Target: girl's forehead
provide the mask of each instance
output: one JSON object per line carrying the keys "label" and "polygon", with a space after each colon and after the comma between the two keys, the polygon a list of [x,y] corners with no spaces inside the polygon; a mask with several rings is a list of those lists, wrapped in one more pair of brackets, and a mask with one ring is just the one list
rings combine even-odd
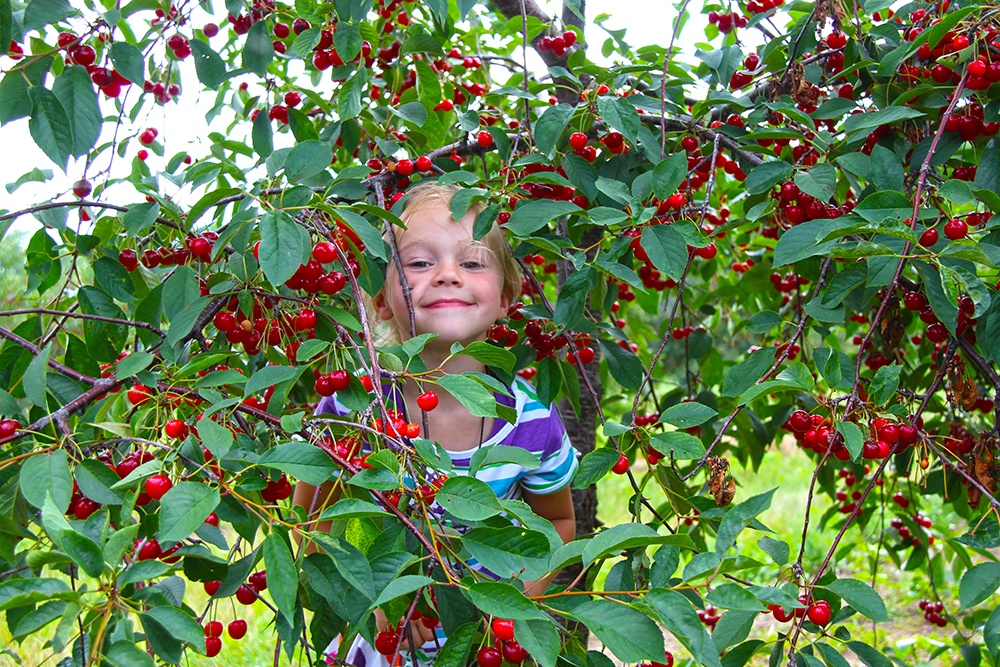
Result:
{"label": "girl's forehead", "polygon": [[472,241],[472,227],[474,220],[471,215],[466,215],[457,221],[452,218],[449,209],[440,204],[421,208],[409,215],[405,221],[406,229],[397,230],[397,237],[411,243],[423,238],[432,239],[443,241],[450,239],[461,241]]}

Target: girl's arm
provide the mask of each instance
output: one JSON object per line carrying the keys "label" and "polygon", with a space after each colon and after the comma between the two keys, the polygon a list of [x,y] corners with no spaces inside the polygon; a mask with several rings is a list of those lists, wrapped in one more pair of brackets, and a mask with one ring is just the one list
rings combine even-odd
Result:
{"label": "girl's arm", "polygon": [[[570,487],[566,486],[555,493],[543,495],[535,494],[526,490],[522,491],[522,497],[535,514],[549,520],[565,544],[575,539],[576,530],[574,506]],[[558,573],[554,572],[542,578],[532,582],[525,582],[525,595],[540,595],[544,593],[548,585]]]}
{"label": "girl's arm", "polygon": [[[339,497],[339,492],[333,481],[327,481],[318,487],[299,481],[294,487],[292,504],[302,506],[308,513],[308,522],[299,528],[303,530],[329,532],[332,524],[331,520],[319,522],[315,520],[325,508],[336,502]],[[306,545],[306,554],[316,552],[318,549],[315,543],[311,542]],[[300,543],[302,539],[301,531],[297,530],[292,533],[296,542]]]}

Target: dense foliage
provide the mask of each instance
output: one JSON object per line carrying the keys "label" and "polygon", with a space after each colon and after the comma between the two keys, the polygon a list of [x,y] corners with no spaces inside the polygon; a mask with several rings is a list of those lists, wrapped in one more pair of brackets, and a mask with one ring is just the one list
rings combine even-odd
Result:
{"label": "dense foliage", "polygon": [[[613,67],[590,62],[583,46],[599,32],[571,0],[552,18],[532,1],[232,0],[212,5],[1,0],[0,124],[26,118],[32,140],[75,181],[72,191],[26,210],[0,212],[0,230],[31,215],[38,223],[24,255],[32,306],[0,314],[0,609],[15,640],[40,635],[63,665],[178,663],[187,650],[213,656],[248,630],[239,618],[224,633],[215,611],[225,598],[268,608],[277,651],[309,664],[338,632],[375,639],[374,608],[396,621],[439,617],[449,635],[440,665],[531,660],[542,666],[684,661],[730,667],[751,663],[845,666],[848,652],[868,666],[890,665],[884,650],[851,635],[850,618],[891,619],[881,592],[836,562],[858,544],[876,542],[885,566],[925,573],[925,621],[955,631],[933,659],[972,666],[1000,662],[999,565],[989,550],[1000,546],[996,417],[1000,348],[999,241],[993,214],[1000,213],[1000,19],[996,7],[971,2],[772,2],[682,7],[709,18],[697,52],[678,55],[685,14],[663,27],[663,43],[631,48],[615,30],[602,46]],[[430,178],[467,187],[451,204],[457,219],[475,202],[486,202],[476,229],[503,224],[526,271],[523,299],[485,341],[455,351],[487,363],[493,375],[441,375],[421,364],[422,337],[376,349],[361,294],[378,290],[395,249],[383,236],[410,184]],[[633,523],[582,530],[568,546],[521,502],[499,502],[485,482],[450,474],[449,459],[412,424],[385,410],[377,375],[419,376],[461,400],[474,415],[509,418],[492,397],[515,372],[532,379],[544,401],[562,401],[583,463],[574,485],[582,493],[607,474],[629,475]],[[756,467],[783,442],[807,449],[815,464],[797,544],[775,539],[758,519],[783,490],[744,498],[728,462]],[[341,499],[321,512],[334,529],[318,533],[289,498],[295,480],[317,485],[333,475],[341,481]],[[166,104],[214,123],[196,155],[155,121]],[[838,532],[819,560],[804,557],[813,505]],[[520,582],[563,567],[571,574],[542,597],[525,598]],[[347,419],[313,416],[317,396],[334,393],[354,413]],[[538,462],[497,448],[472,466]],[[964,522],[935,527],[924,513],[945,506]],[[935,598],[942,577],[959,581],[960,600]],[[754,622],[766,614],[782,624],[777,636],[762,636]],[[49,165],[29,165],[20,183],[50,179]],[[502,578],[495,582],[464,566],[472,556]],[[582,526],[593,526],[593,504],[577,508]],[[608,651],[587,651],[585,627]],[[212,598],[204,609],[190,603],[202,587]],[[664,656],[666,633],[686,649]],[[444,523],[426,511],[434,501],[448,513]],[[392,655],[402,635],[379,638]],[[361,438],[376,451],[360,459]],[[321,548],[306,556],[303,536]]]}

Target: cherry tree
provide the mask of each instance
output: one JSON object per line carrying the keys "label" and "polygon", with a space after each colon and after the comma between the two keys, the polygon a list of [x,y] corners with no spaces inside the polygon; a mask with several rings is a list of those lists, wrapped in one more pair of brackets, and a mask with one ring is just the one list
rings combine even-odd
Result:
{"label": "cherry tree", "polygon": [[[180,663],[188,652],[213,657],[249,633],[245,618],[229,618],[230,598],[268,616],[275,655],[311,664],[335,636],[364,636],[394,661],[413,622],[442,623],[448,636],[439,664],[691,664],[845,665],[847,654],[870,666],[915,663],[883,641],[877,626],[900,613],[876,578],[836,567],[846,552],[876,543],[881,567],[920,572],[928,592],[920,605],[927,629],[946,627],[935,659],[973,666],[1000,661],[998,590],[997,409],[1000,304],[995,302],[1000,245],[992,215],[1000,210],[999,21],[995,6],[973,2],[681,3],[658,44],[636,46],[588,21],[583,0],[565,0],[556,16],[531,0],[373,0],[138,3],[0,2],[0,125],[26,118],[31,139],[74,186],[33,207],[0,211],[0,229],[27,223],[27,306],[0,312],[0,604],[13,640],[37,637],[67,665]],[[408,186],[429,179],[465,186],[450,204],[456,219],[478,202],[477,235],[500,223],[526,273],[521,298],[485,341],[452,350],[484,362],[493,374],[444,375],[422,366],[420,336],[400,345],[376,346],[362,294],[376,293],[397,253],[390,233]],[[557,402],[582,461],[574,486],[578,539],[564,546],[551,524],[472,477],[453,475],[446,453],[386,403],[377,378],[417,375],[457,398],[477,417],[512,418],[493,397],[516,374],[531,379],[544,403]],[[784,454],[778,446],[802,448],[813,468],[798,536],[781,540],[764,523],[782,488],[747,497],[731,472]],[[626,524],[598,525],[595,483],[622,474],[632,489]],[[194,146],[178,146],[155,120],[166,110],[202,117],[209,130]],[[293,505],[292,484],[338,480],[338,502]],[[818,559],[807,554],[814,507],[834,534]],[[538,466],[514,448],[494,448],[472,468],[507,462]],[[334,394],[352,412],[346,417],[313,414],[318,397]],[[562,570],[545,595],[525,597],[522,581]],[[33,166],[7,190],[52,177],[50,164]],[[693,13],[708,19],[703,35],[681,38]],[[592,63],[585,48],[592,39],[614,65]],[[499,577],[490,579],[466,566],[472,557]],[[958,523],[935,526],[929,515],[946,512]],[[396,627],[378,633],[377,607]],[[447,525],[426,511],[433,502],[447,512]],[[314,530],[316,511],[332,530]]]}

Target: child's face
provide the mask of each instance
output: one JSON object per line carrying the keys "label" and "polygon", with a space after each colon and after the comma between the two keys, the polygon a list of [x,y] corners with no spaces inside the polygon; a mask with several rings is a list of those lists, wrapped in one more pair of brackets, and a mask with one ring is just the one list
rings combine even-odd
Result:
{"label": "child's face", "polygon": [[[503,279],[501,268],[490,252],[472,240],[472,232],[475,216],[470,213],[457,222],[452,221],[449,210],[443,204],[433,204],[416,211],[407,222],[407,230],[396,233],[400,260],[409,286],[417,334],[438,333],[435,344],[449,347],[455,342],[468,343],[483,339],[495,321],[506,316],[509,300],[502,295]],[[394,263],[390,262],[384,291],[374,302],[379,318],[392,322],[402,340],[409,338],[409,317],[406,303]]]}

